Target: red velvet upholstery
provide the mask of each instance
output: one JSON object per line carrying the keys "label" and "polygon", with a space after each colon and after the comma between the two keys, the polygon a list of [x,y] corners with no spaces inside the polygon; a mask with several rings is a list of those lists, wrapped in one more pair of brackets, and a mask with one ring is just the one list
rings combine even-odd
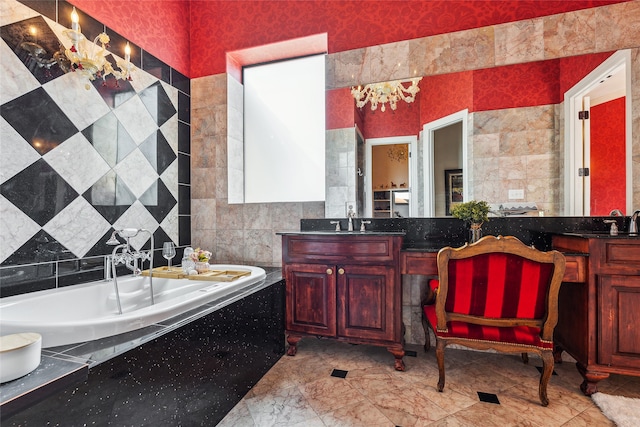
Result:
{"label": "red velvet upholstery", "polygon": [[438,254],[438,280],[430,280],[429,287],[436,299],[427,298],[423,307],[426,343],[425,350],[430,348],[429,328],[434,332],[436,339],[436,353],[440,376],[437,390],[443,391],[445,381],[444,350],[448,344],[456,344],[479,349],[493,349],[500,352],[521,353],[524,361],[528,360],[528,352],[538,353],[544,362],[539,389],[539,397],[545,407],[548,403],[546,389],[553,367],[553,330],[558,320],[557,307],[558,292],[565,268],[565,257],[557,251],[542,252],[527,246],[514,237],[486,236],[476,243],[459,248],[443,248]]}

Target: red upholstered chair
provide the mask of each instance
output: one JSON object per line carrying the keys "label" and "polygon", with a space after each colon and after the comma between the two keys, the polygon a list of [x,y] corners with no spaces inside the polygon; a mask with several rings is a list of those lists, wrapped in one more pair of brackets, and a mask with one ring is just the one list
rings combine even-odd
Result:
{"label": "red upholstered chair", "polygon": [[428,327],[434,331],[436,339],[436,353],[439,372],[438,391],[442,391],[445,384],[444,349],[449,344],[456,344],[476,349],[493,349],[499,352],[521,353],[526,364],[529,352],[539,354],[542,359],[543,367],[539,384],[539,397],[544,407],[548,405],[547,386],[554,367],[553,350],[553,331],[558,319],[558,293],[565,268],[565,257],[558,251],[542,252],[525,245],[515,237],[487,236],[475,243],[455,249],[448,246],[440,250],[437,258],[439,279],[432,281],[431,286],[435,293],[435,303],[425,304],[423,308],[426,338],[425,351],[430,348]]}

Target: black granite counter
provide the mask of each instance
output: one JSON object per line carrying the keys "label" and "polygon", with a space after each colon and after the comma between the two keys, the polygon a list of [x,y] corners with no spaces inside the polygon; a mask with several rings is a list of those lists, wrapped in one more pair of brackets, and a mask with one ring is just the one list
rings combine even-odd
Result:
{"label": "black granite counter", "polygon": [[[121,359],[129,353],[148,346],[152,342],[165,339],[173,340],[169,336],[176,333],[181,334],[198,325],[215,314],[216,318],[215,322],[220,329],[226,318],[227,328],[241,330],[239,341],[254,334],[249,329],[263,328],[270,324],[275,331],[274,342],[266,342],[267,352],[259,357],[261,361],[256,366],[261,366],[267,361],[274,363],[284,352],[284,294],[281,268],[265,268],[267,275],[264,280],[244,287],[224,297],[165,321],[134,331],[93,341],[43,349],[41,365],[28,375],[0,385],[0,413],[3,425],[8,418],[18,418],[23,416],[30,420],[38,419],[39,411],[32,409],[30,414],[24,411],[49,397],[57,395],[63,390],[91,379],[93,372],[103,369],[102,365],[112,360]],[[236,304],[253,304],[250,313],[242,313],[242,309],[228,311],[227,307],[236,307]],[[216,328],[207,327],[202,331],[203,337],[217,335]],[[266,299],[270,308],[254,308],[256,297],[259,302]],[[258,323],[255,319],[244,321],[239,320],[259,314],[262,318]],[[236,323],[230,314],[239,311]],[[261,330],[260,335],[264,340],[270,336]],[[269,289],[274,289],[266,296],[258,296]],[[244,360],[251,360],[251,354],[243,354]],[[265,366],[258,373],[257,381],[264,373]],[[250,347],[258,343],[245,343],[242,345]],[[236,340],[231,335],[224,340]],[[281,289],[276,290],[274,286],[279,284]],[[158,345],[169,348],[169,344]],[[157,362],[146,360],[152,364]],[[281,342],[276,342],[278,336]],[[246,372],[246,366],[241,369]],[[269,357],[273,353],[276,357]]]}

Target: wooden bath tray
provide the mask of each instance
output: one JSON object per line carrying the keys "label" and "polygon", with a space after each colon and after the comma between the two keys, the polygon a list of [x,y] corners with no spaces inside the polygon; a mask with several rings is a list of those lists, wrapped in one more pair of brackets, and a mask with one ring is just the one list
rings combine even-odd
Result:
{"label": "wooden bath tray", "polygon": [[233,281],[241,277],[250,275],[252,271],[246,270],[210,270],[210,271],[201,273],[197,275],[191,275],[187,278],[194,280],[216,281],[221,282],[228,282]]}
{"label": "wooden bath tray", "polygon": [[[170,271],[166,265],[161,267],[157,267],[153,269],[153,277],[165,278],[176,279],[181,279],[187,277],[187,276],[184,272],[181,267],[172,267]],[[149,276],[149,270],[145,270],[140,274],[144,276]]]}

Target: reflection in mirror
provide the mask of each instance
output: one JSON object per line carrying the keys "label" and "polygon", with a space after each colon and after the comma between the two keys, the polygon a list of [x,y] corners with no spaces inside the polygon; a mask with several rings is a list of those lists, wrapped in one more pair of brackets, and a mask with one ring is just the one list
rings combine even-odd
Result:
{"label": "reflection in mirror", "polygon": [[[420,90],[413,105],[399,105],[396,111],[372,112],[365,108],[356,110],[356,129],[361,132],[364,140],[402,135],[415,135],[417,139],[417,183],[412,187],[421,187],[412,216],[440,216],[446,214],[444,179],[444,170],[451,169],[463,169],[464,199],[485,200],[494,205],[535,204],[539,211],[534,214],[557,216],[566,214],[565,205],[564,173],[565,143],[563,102],[564,94],[614,53],[608,52],[441,75],[425,76],[420,83]],[[432,174],[427,173],[424,160],[425,135],[420,133],[425,125],[466,109],[470,112],[464,123],[467,127],[464,137],[462,161]],[[430,201],[426,185],[435,185]],[[358,199],[365,190],[361,185],[358,190]],[[624,209],[616,204],[610,208]],[[625,172],[630,176],[629,167]],[[619,173],[626,176],[623,169]]]}

